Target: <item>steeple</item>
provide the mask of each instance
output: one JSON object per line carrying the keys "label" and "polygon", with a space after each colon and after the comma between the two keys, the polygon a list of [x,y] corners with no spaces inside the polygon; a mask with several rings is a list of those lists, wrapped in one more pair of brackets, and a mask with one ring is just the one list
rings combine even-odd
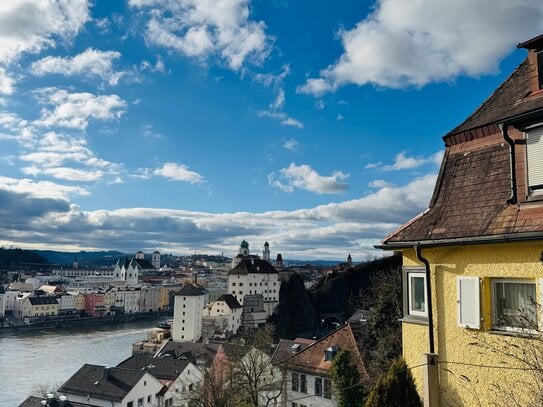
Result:
{"label": "steeple", "polygon": [[270,262],[270,255],[269,244],[267,241],[264,243],[264,247],[263,256],[262,255],[263,260]]}
{"label": "steeple", "polygon": [[350,265],[352,265],[352,258],[350,254],[349,254],[347,258],[347,263]]}

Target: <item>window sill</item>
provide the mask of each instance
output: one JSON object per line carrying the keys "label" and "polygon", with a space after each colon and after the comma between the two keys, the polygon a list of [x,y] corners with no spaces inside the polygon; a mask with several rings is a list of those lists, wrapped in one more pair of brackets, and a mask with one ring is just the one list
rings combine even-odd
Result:
{"label": "window sill", "polygon": [[428,325],[428,318],[426,317],[410,315],[407,315],[403,318],[399,320],[403,323],[407,323],[421,325]]}
{"label": "window sill", "polygon": [[540,332],[530,332],[516,331],[512,331],[498,330],[492,329],[488,331],[486,331],[490,334],[502,336],[517,337],[531,339],[539,338],[541,334]]}

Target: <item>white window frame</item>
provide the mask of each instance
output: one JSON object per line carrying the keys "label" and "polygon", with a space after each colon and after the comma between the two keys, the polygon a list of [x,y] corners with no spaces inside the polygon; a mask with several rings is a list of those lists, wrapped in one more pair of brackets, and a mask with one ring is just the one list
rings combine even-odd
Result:
{"label": "white window frame", "polygon": [[[502,331],[515,332],[519,332],[535,334],[537,333],[537,329],[530,329],[518,327],[502,326],[498,326],[495,322],[496,316],[495,311],[496,287],[496,283],[531,284],[534,286],[534,293],[535,297],[534,300],[537,300],[537,285],[535,279],[513,279],[495,278],[491,278],[490,282],[491,284],[491,323],[492,329]],[[537,303],[536,306],[536,313],[535,317],[536,325],[539,321],[539,313],[537,309]]]}
{"label": "white window frame", "polygon": [[[543,125],[540,123],[526,128],[525,130],[526,144],[526,173],[528,189],[528,196],[543,197],[543,164],[539,153],[543,152]],[[530,133],[534,134],[535,133],[542,137],[540,141],[532,147],[530,147]],[[537,167],[535,171],[536,173],[537,181],[535,182],[530,179],[530,172],[534,171],[530,164],[534,164],[535,161]],[[530,150],[535,150],[537,150],[536,157],[530,158]],[[533,186],[537,187],[536,189],[532,189]]]}
{"label": "white window frame", "polygon": [[[409,315],[427,317],[428,313],[428,300],[426,279],[426,275],[425,271],[407,271],[407,293],[408,309]],[[413,309],[412,304],[412,299],[411,280],[414,277],[421,278],[422,276],[424,284],[424,301],[425,311],[420,311]]]}

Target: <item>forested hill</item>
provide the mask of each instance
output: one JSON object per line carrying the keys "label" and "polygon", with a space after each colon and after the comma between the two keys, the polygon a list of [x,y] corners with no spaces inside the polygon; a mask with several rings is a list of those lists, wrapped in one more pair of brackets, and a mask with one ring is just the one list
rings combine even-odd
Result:
{"label": "forested hill", "polygon": [[44,257],[31,250],[25,250],[16,248],[12,249],[0,248],[0,269],[13,269],[36,266],[41,266],[49,263]]}
{"label": "forested hill", "polygon": [[369,294],[371,289],[372,281],[378,274],[391,271],[399,273],[402,265],[402,259],[401,255],[393,255],[353,266],[342,271],[335,271],[327,275],[309,291],[315,311],[317,315],[336,313],[343,313],[345,318],[349,317],[356,307],[364,307],[363,301]]}

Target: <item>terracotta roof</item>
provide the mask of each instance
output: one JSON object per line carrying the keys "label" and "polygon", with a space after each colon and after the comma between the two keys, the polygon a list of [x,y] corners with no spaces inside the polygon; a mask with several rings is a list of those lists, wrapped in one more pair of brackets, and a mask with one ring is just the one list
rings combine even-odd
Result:
{"label": "terracotta roof", "polygon": [[482,105],[463,122],[448,133],[445,137],[454,134],[485,125],[500,122],[520,115],[525,113],[543,108],[543,96],[539,94],[537,95],[532,94],[530,90],[530,66],[526,58],[517,68],[490,96]]}
{"label": "terracotta roof", "polygon": [[289,358],[285,359],[283,363],[287,366],[289,370],[301,371],[318,375],[327,375],[333,362],[325,360],[325,351],[331,347],[336,347],[341,351],[349,351],[357,366],[362,376],[368,376],[355,340],[350,325],[346,324],[306,348],[300,352]]}
{"label": "terracotta roof", "polygon": [[316,341],[309,341],[309,343],[304,339],[303,341],[298,339],[294,340],[281,339],[272,357],[272,364],[276,365],[280,364],[289,358],[306,349],[311,344]]}
{"label": "terracotta roof", "polygon": [[89,395],[115,401],[121,401],[126,396],[145,374],[145,371],[119,368],[108,368],[104,366],[85,364],[65,383],[59,389],[60,393],[68,394]]}
{"label": "terracotta roof", "polygon": [[250,347],[241,345],[233,344],[226,342],[209,341],[209,343],[197,342],[185,342],[169,341],[160,352],[158,358],[169,357],[188,360],[194,364],[199,364],[203,363],[209,367],[221,347],[228,356],[243,357],[250,349]]}
{"label": "terracotta roof", "polygon": [[223,301],[227,304],[230,309],[233,309],[242,308],[242,307],[237,300],[232,294],[225,294],[221,296],[220,296],[217,301]]}
{"label": "terracotta roof", "polygon": [[133,356],[119,363],[117,367],[136,370],[145,370],[158,379],[166,379],[175,380],[185,369],[189,365],[190,361],[181,359],[163,358],[154,358],[150,356]]}
{"label": "terracotta roof", "polygon": [[276,269],[267,261],[259,258],[255,256],[250,258],[246,256],[236,266],[227,274],[236,275],[245,275],[249,273],[256,273],[265,274],[278,273]]}

